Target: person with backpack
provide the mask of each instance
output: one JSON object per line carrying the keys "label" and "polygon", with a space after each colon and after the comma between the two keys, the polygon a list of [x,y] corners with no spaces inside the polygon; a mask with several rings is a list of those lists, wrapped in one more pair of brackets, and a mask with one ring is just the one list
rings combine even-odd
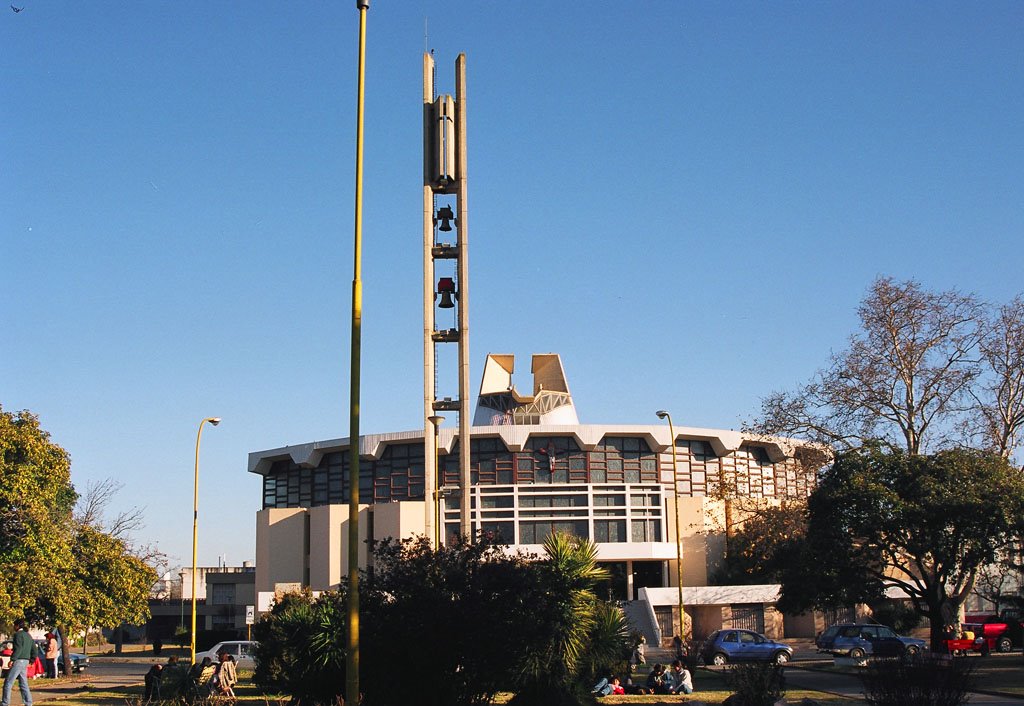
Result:
{"label": "person with backpack", "polygon": [[16,679],[19,684],[22,697],[23,706],[32,706],[33,701],[29,686],[27,672],[29,664],[38,659],[38,649],[28,632],[25,619],[18,619],[14,625],[16,631],[13,637],[13,647],[10,668],[4,681],[3,688],[1,706],[10,706],[11,693]]}

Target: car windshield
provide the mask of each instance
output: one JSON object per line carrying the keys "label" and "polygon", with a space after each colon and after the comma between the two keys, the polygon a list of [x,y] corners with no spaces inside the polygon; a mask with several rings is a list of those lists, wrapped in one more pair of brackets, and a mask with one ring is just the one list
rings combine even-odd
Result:
{"label": "car windshield", "polygon": [[886,638],[896,638],[897,636],[894,631],[886,627],[879,627],[878,630],[879,637]]}

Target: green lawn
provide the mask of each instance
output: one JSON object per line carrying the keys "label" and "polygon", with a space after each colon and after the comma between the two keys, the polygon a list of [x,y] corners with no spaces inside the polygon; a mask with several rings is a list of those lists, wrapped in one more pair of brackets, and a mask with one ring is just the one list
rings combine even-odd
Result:
{"label": "green lawn", "polygon": [[[976,680],[976,688],[1024,696],[1024,663],[1018,654],[969,658]],[[656,706],[682,703],[699,700],[712,704],[720,704],[733,692],[727,687],[724,673],[700,668],[694,673],[695,693],[685,698],[669,696],[609,696],[599,699],[599,703],[616,704],[647,704]],[[142,695],[142,685],[137,687],[103,690],[87,687],[80,693],[61,698],[60,706],[123,706],[134,704]],[[245,674],[235,690],[239,702],[250,702],[264,706],[273,706],[287,702],[287,698],[260,693],[250,682],[250,674]],[[846,698],[820,692],[790,689],[785,696],[790,703],[797,703],[804,698],[810,698],[822,704],[832,704],[838,706],[864,706],[863,700]],[[856,674],[857,669],[821,665],[824,670]],[[495,703],[505,703],[511,695],[501,695]],[[637,680],[642,681],[645,675],[639,674]]]}
{"label": "green lawn", "polygon": [[[700,669],[695,675],[696,692],[685,699],[671,696],[609,696],[600,698],[598,703],[617,704],[643,704],[658,705],[678,704],[699,699],[711,704],[722,703],[732,692],[726,688],[723,674]],[[142,686],[107,690],[87,689],[81,693],[61,699],[60,706],[133,706],[142,697]],[[246,678],[235,689],[238,702],[248,702],[253,705],[276,706],[280,703],[287,703],[288,698],[260,693]],[[792,704],[807,696],[823,704],[831,704],[847,706],[863,706],[863,701],[846,699],[818,692],[795,690],[787,693],[787,698]],[[511,695],[500,695],[496,703],[506,703]]]}

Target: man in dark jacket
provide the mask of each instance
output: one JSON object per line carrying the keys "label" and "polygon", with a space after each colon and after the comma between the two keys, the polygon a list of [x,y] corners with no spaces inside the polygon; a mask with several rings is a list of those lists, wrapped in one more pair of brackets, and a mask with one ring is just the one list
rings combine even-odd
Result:
{"label": "man in dark jacket", "polygon": [[11,694],[15,680],[18,680],[24,706],[32,706],[32,697],[29,687],[27,673],[28,665],[38,657],[38,649],[28,633],[26,622],[20,619],[15,622],[16,631],[13,637],[13,651],[11,657],[11,665],[3,685],[2,699],[0,706],[10,706]]}

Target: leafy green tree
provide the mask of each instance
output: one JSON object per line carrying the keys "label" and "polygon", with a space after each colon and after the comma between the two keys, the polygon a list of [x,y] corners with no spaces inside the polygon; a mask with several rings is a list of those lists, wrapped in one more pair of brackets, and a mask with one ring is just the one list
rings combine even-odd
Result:
{"label": "leafy green tree", "polygon": [[7,413],[0,408],[0,585],[0,624],[8,624],[21,616],[38,625],[57,626],[65,657],[65,670],[70,674],[69,630],[96,624],[118,625],[123,621],[140,622],[148,616],[148,592],[156,578],[156,572],[134,553],[126,541],[75,515],[75,505],[78,495],[70,480],[70,457],[40,426],[38,418],[29,412]]}
{"label": "leafy green tree", "polygon": [[753,512],[729,538],[729,549],[724,567],[713,576],[713,583],[720,585],[778,583],[793,551],[805,539],[807,522],[806,506],[802,503],[789,502],[774,506],[762,507]]}
{"label": "leafy green tree", "polygon": [[79,525],[74,534],[72,548],[74,562],[72,575],[76,588],[74,605],[69,606],[61,622],[78,628],[86,627],[86,621],[96,625],[118,626],[122,623],[140,624],[148,618],[148,594],[157,578],[155,570],[133,554],[124,541],[91,526]]}
{"label": "leafy green tree", "polygon": [[1001,549],[1018,536],[1024,521],[1024,478],[1003,456],[966,449],[950,450],[927,456],[885,451],[875,445],[839,455],[808,500],[808,535],[784,573],[781,606],[784,610],[823,608],[881,599],[886,588],[899,587],[909,596],[917,612],[929,621],[933,650],[941,649],[944,625],[954,620],[972,588],[980,568],[996,559]]}
{"label": "leafy green tree", "polygon": [[72,564],[69,538],[72,527],[72,510],[77,496],[70,480],[70,458],[65,450],[51,441],[49,434],[41,428],[37,417],[26,411],[10,413],[0,408],[0,625],[10,626],[16,618],[34,618],[41,596],[58,593],[64,582],[64,573]]}
{"label": "leafy green tree", "polygon": [[374,570],[366,582],[363,598],[364,674],[368,702],[385,706],[413,703],[441,706],[488,704],[497,692],[514,689],[522,662],[550,634],[550,627],[537,618],[535,612],[548,599],[536,565],[521,555],[509,555],[502,546],[484,540],[470,544],[461,540],[433,549],[424,538],[402,542],[386,541],[375,547]]}

